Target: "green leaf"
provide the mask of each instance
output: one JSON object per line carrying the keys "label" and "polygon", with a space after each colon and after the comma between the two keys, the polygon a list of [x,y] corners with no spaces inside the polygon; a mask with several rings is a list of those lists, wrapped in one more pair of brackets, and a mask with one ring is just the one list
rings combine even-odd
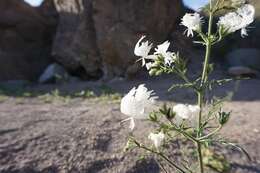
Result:
{"label": "green leaf", "polygon": [[158,117],[156,113],[155,112],[151,112],[153,113],[150,113],[149,117],[150,121],[155,122],[159,121],[158,120]]}
{"label": "green leaf", "polygon": [[186,83],[184,84],[173,84],[168,90],[168,92],[173,91],[177,89],[190,88],[192,88],[196,85],[192,83]]}
{"label": "green leaf", "polygon": [[230,146],[238,150],[244,154],[245,154],[245,155],[249,161],[252,161],[251,156],[249,154],[244,148],[237,144],[229,142],[223,140],[219,142],[222,143],[222,144]]}

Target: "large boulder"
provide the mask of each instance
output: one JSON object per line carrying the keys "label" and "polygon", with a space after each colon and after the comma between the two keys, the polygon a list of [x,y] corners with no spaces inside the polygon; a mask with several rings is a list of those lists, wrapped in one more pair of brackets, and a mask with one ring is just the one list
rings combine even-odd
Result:
{"label": "large boulder", "polygon": [[92,18],[92,0],[69,0],[71,1],[63,0],[54,0],[56,8],[59,14],[59,23],[57,31],[53,45],[52,54],[57,61],[63,65],[69,70],[74,73],[78,73],[78,75],[87,77],[96,78],[101,76],[101,61],[96,44],[96,36]]}
{"label": "large boulder", "polygon": [[227,54],[226,59],[229,66],[229,71],[228,69],[229,74],[238,76],[241,75],[249,75],[254,74],[256,75],[260,69],[260,51],[259,49],[249,48],[241,48],[243,49],[238,49],[234,50]]}
{"label": "large boulder", "polygon": [[105,77],[110,78],[114,76],[118,76],[131,75],[137,72],[138,69],[135,64],[136,58],[133,53],[135,44],[142,34],[148,35],[148,38],[152,40],[156,43],[164,41],[174,28],[183,9],[181,0],[141,0],[143,1],[137,0],[126,1],[118,0],[94,0],[93,5],[93,15],[95,27],[97,35],[97,42],[103,61],[103,70],[105,74]]}
{"label": "large boulder", "polygon": [[28,4],[23,1],[19,0],[1,0],[0,3],[0,80],[7,80],[18,79],[33,80],[37,79],[42,72],[45,68],[52,60],[50,56],[51,44],[51,35],[54,31],[49,28],[54,28],[49,22],[47,18],[45,18],[37,8],[33,8]]}
{"label": "large boulder", "polygon": [[148,35],[150,39],[158,43],[165,40],[174,29],[183,9],[182,0],[133,0],[129,1],[115,0],[73,0],[69,1],[63,0],[54,0],[56,8],[59,13],[60,20],[52,52],[57,61],[73,72],[84,71],[89,77],[99,77],[102,70],[105,78],[111,78],[115,76],[123,76],[132,74],[137,72],[138,68],[135,63],[136,58],[133,54],[134,45],[142,34]]}

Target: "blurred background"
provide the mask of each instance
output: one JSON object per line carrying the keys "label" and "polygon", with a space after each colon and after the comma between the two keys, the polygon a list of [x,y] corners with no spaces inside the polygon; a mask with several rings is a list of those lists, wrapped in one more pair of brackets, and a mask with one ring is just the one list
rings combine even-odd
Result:
{"label": "blurred background", "polygon": [[[181,57],[187,59],[189,79],[195,79],[200,75],[204,54],[204,48],[192,43],[198,37],[188,38],[183,34],[186,28],[180,25],[181,19],[184,14],[196,11],[203,14],[203,7],[209,2],[206,0],[29,0],[0,0],[0,173],[163,173],[154,157],[140,157],[140,152],[123,153],[123,149],[129,134],[128,124],[119,123],[127,117],[120,113],[120,101],[123,95],[135,86],[145,83],[148,88],[154,90],[159,97],[159,105],[166,102],[170,105],[177,103],[185,103],[196,104],[196,94],[189,90],[179,90],[168,92],[169,86],[183,82],[174,75],[164,75],[157,77],[150,77],[134,55],[134,48],[137,41],[143,34],[155,45],[170,39],[171,44],[170,51],[179,51]],[[248,29],[249,37],[241,38],[240,31],[230,35],[225,40],[214,47],[211,60],[214,64],[215,71],[210,77],[216,79],[236,77],[252,77],[247,80],[235,80],[224,86],[216,87],[207,98],[225,99],[225,111],[232,111],[232,116],[229,124],[222,130],[225,137],[244,146],[252,157],[252,162],[248,161],[245,156],[236,150],[217,149],[221,157],[213,159],[215,165],[208,165],[216,170],[211,173],[222,172],[243,173],[260,173],[260,167],[260,82],[259,78],[260,62],[260,0],[247,0],[256,7],[256,20]],[[190,146],[182,148],[181,140],[174,140],[172,145],[168,147],[170,156],[178,160],[180,155],[188,151],[188,159],[193,159],[195,155]],[[140,139],[146,139],[151,129],[151,124],[137,121],[137,130],[133,133]],[[206,30],[207,16],[202,29]],[[227,156],[229,163],[224,159],[223,155]],[[177,149],[183,149],[181,153]],[[213,20],[217,21],[219,16]],[[230,4],[229,0],[224,1]]]}
{"label": "blurred background", "polygon": [[[193,52],[202,49],[193,45],[191,39],[187,38],[183,35],[185,28],[179,25],[180,19],[186,12],[198,11],[209,2],[205,0],[182,0],[144,1],[140,2],[137,0],[126,2],[119,1],[85,0],[2,0],[0,3],[0,60],[1,64],[0,73],[0,81],[21,80],[45,83],[52,81],[57,72],[61,78],[68,80],[100,80],[98,79],[110,80],[116,77],[122,77],[133,78],[140,70],[139,65],[135,63],[136,58],[133,54],[133,49],[136,42],[140,36],[144,34],[155,43],[159,43],[167,39],[173,42],[171,49],[179,52],[188,59],[193,56]],[[259,10],[257,10],[257,20],[249,30],[249,36],[243,39],[239,37],[239,33],[228,37],[227,41],[218,45],[214,56],[216,61],[224,64],[226,71],[232,75],[258,75],[258,71],[260,67],[259,52],[259,29],[257,29]],[[258,9],[260,3],[256,0],[250,0]],[[231,68],[235,66],[239,66],[239,68]],[[239,55],[239,58],[232,57]]]}

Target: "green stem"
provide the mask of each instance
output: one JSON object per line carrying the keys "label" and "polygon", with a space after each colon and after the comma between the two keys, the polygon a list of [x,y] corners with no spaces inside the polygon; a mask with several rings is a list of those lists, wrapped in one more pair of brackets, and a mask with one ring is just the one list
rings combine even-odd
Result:
{"label": "green stem", "polygon": [[210,133],[204,136],[199,138],[198,140],[203,140],[208,138],[215,134],[219,131],[220,131],[222,127],[220,124],[220,126]]}
{"label": "green stem", "polygon": [[[210,58],[212,42],[211,37],[212,30],[213,14],[212,0],[210,0],[210,4],[209,17],[208,29],[206,45],[206,50],[204,62],[203,66],[203,70],[202,74],[201,79],[200,91],[197,92],[198,100],[198,105],[200,108],[200,110],[198,118],[197,137],[198,138],[200,138],[203,132],[202,127],[202,119],[203,105],[205,92],[205,88],[204,86],[208,79],[208,67]],[[203,160],[203,158],[201,148],[201,143],[199,142],[197,142],[197,150],[198,158],[200,169],[200,173],[204,173]]]}
{"label": "green stem", "polygon": [[200,173],[204,173],[203,160],[202,152],[201,147],[201,143],[199,142],[197,142],[197,151],[198,157],[200,168]]}
{"label": "green stem", "polygon": [[[194,137],[191,135],[187,133],[183,130],[182,129],[177,127],[172,121],[173,120],[168,119],[168,120],[172,126],[172,128],[175,132],[176,131],[186,137],[192,141],[196,143],[197,142],[199,141]],[[162,125],[160,124],[159,124],[160,126]]]}
{"label": "green stem", "polygon": [[[139,143],[138,142],[138,146],[143,149],[152,153],[156,154],[162,158],[166,161],[173,167],[175,168],[182,173],[186,173],[184,170],[173,162],[166,156],[162,153],[160,152],[154,151],[154,150],[147,147]],[[137,142],[136,140],[135,142]]]}
{"label": "green stem", "polygon": [[[203,97],[201,90],[199,93],[198,91],[198,104],[200,108],[200,110],[198,120],[197,136],[198,139],[201,135],[201,126],[202,110],[202,105],[203,107],[202,103]],[[204,173],[203,160],[202,152],[201,151],[201,144],[199,140],[197,143],[196,141],[197,147],[197,152],[198,158],[200,169],[200,173]]]}

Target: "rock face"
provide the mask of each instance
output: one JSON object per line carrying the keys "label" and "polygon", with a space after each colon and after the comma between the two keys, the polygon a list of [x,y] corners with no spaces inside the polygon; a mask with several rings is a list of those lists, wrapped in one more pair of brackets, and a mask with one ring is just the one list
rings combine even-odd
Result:
{"label": "rock face", "polygon": [[32,7],[23,1],[19,0],[1,0],[0,3],[0,80],[9,80],[16,79],[35,80],[39,75],[52,60],[51,60],[49,52],[50,52],[51,46],[50,46],[52,41],[51,36],[53,32],[53,26],[48,21],[40,12],[37,8]]}
{"label": "rock face", "polygon": [[65,81],[69,79],[69,75],[65,69],[61,66],[58,64],[54,63],[48,66],[40,77],[38,81],[38,82],[42,84],[47,83],[58,82],[59,80],[61,81]]}
{"label": "rock face", "polygon": [[260,50],[252,48],[244,48],[242,49],[237,49],[232,51],[228,54],[226,58],[228,62],[228,63],[231,67],[238,66],[244,66],[249,67],[253,69],[260,70]]}
{"label": "rock face", "polygon": [[131,75],[131,73],[135,73],[137,69],[134,64],[136,59],[133,54],[135,44],[142,34],[147,34],[151,40],[156,42],[165,40],[174,27],[181,12],[182,8],[182,2],[179,0],[148,0],[150,1],[144,0],[143,1],[137,0],[126,1],[118,0],[94,0],[93,7],[94,12],[93,15],[95,27],[97,35],[97,42],[103,61],[103,65],[105,76],[109,78],[114,76],[127,75]]}
{"label": "rock face", "polygon": [[133,0],[129,1],[115,0],[45,0],[40,7],[34,8],[21,0],[0,0],[0,80],[10,80],[15,79],[36,80],[48,65],[55,61],[64,66],[67,71],[84,79],[105,77],[104,78],[110,79],[116,76],[133,76],[140,69],[140,65],[135,63],[137,57],[134,56],[133,51],[135,44],[141,35],[145,34],[151,40],[155,43],[159,43],[168,38],[179,22],[178,20],[182,13],[184,8],[181,0]]}
{"label": "rock face", "polygon": [[83,71],[91,77],[96,77],[100,76],[100,70],[104,73],[104,78],[111,78],[115,76],[123,76],[132,74],[137,72],[138,68],[136,64],[134,65],[136,58],[133,54],[133,49],[136,42],[142,34],[147,34],[151,40],[157,41],[164,41],[174,28],[178,18],[181,14],[183,8],[181,0],[151,0],[147,1],[133,0],[129,1],[115,0],[73,0],[69,1],[63,0],[54,0],[56,8],[59,13],[60,19],[52,53],[56,60],[72,71]]}
{"label": "rock face", "polygon": [[227,62],[230,67],[228,71],[229,73],[229,74],[238,76],[241,75],[249,75],[253,74],[255,75],[258,73],[257,70],[260,70],[260,50],[251,48],[244,48],[242,49],[237,49],[230,52],[226,57]]}
{"label": "rock face", "polygon": [[92,0],[73,0],[69,1],[65,0],[54,0],[56,8],[59,14],[59,23],[57,31],[53,45],[52,54],[57,61],[63,65],[72,72],[81,73],[80,75],[92,77],[101,77],[101,61],[96,44],[96,36],[92,18]]}

